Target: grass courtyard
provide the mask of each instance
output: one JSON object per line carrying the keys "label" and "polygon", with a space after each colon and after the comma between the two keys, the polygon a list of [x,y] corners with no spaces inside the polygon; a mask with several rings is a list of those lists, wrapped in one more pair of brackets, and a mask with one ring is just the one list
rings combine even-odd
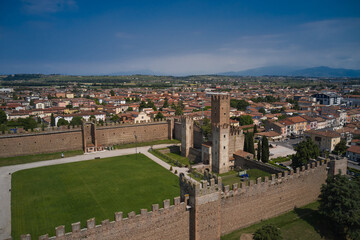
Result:
{"label": "grass courtyard", "polygon": [[151,210],[151,205],[155,203],[162,204],[163,200],[172,198],[180,195],[178,177],[163,168],[142,154],[122,156],[65,164],[43,167],[19,171],[12,175],[11,213],[12,217],[12,237],[18,240],[21,234],[30,233],[33,239],[37,239],[39,235],[49,233],[49,236],[55,236],[55,226],[65,225],[67,233],[71,231],[71,223],[81,221],[82,228],[86,226],[86,220],[95,217],[97,224],[106,219],[114,220],[114,212],[122,211],[126,217],[128,212],[134,211],[138,213],[142,207]]}
{"label": "grass courtyard", "polygon": [[222,240],[238,240],[243,233],[254,233],[258,229],[264,225],[268,224],[272,224],[279,228],[282,234],[284,240],[324,240],[322,239],[331,240],[343,240],[337,236],[335,232],[333,232],[331,226],[326,219],[321,216],[317,210],[319,205],[318,201],[308,205],[294,210],[279,216],[261,222],[253,225],[249,227],[237,230],[227,235],[221,237]]}
{"label": "grass courtyard", "polygon": [[50,160],[57,159],[61,158],[61,153],[64,153],[64,157],[70,157],[83,154],[83,150],[76,150],[72,151],[68,151],[52,153],[39,154],[20,156],[10,157],[4,158],[0,158],[0,167],[5,166],[21,164],[29,163],[33,162]]}
{"label": "grass courtyard", "polygon": [[[224,174],[220,174],[220,175],[222,178],[222,183],[225,185],[229,185],[231,190],[232,188],[232,184],[241,182],[241,178],[238,176],[238,172],[234,171],[230,171],[230,172]],[[248,175],[249,175],[249,179],[246,181],[252,180],[256,181],[256,179],[260,177],[264,180],[265,175],[266,176],[270,177],[271,175],[271,174],[261,170],[257,169],[248,169],[250,170],[246,170]]]}

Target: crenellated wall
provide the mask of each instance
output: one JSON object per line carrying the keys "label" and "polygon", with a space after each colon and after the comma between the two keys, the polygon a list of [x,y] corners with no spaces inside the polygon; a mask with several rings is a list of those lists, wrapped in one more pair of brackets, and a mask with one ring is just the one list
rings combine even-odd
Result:
{"label": "crenellated wall", "polygon": [[[232,190],[227,186],[223,186],[221,177],[205,172],[205,179],[201,183],[188,180],[182,173],[179,178],[180,190],[180,197],[174,198],[174,205],[170,206],[170,200],[165,200],[160,210],[158,204],[154,204],[150,213],[144,208],[138,216],[133,212],[128,213],[128,217],[123,219],[121,212],[115,214],[115,221],[103,220],[100,225],[95,226],[95,219],[87,220],[87,228],[81,229],[81,223],[73,223],[71,232],[67,233],[63,225],[56,228],[56,236],[50,238],[46,235],[40,237],[41,240],[50,239],[58,240],[93,239],[102,239],[106,240],[125,239],[130,240],[147,239],[154,240],[158,239],[187,240],[218,240],[220,236],[255,223],[281,214],[291,210],[295,207],[300,207],[317,200],[320,193],[321,186],[326,180],[328,173],[326,161],[318,161],[301,169],[297,168],[295,173],[291,171],[272,175],[271,180],[266,176],[263,182],[259,177],[256,182],[252,181],[248,184],[242,183],[240,187],[233,183]],[[22,235],[21,240],[31,240],[31,235]]]}
{"label": "crenellated wall", "polygon": [[0,137],[0,157],[8,157],[33,154],[46,153],[65,151],[74,150],[83,150],[82,133],[81,128],[75,128],[77,129],[72,129],[60,131],[54,131],[35,133],[24,134],[2,135]]}
{"label": "crenellated wall", "polygon": [[[49,129],[45,131],[29,133],[9,134],[0,134],[0,157],[5,157],[26,155],[76,150],[85,150],[86,146],[90,144],[97,145],[108,146],[138,142],[148,142],[152,141],[170,139],[173,137],[174,121],[153,121],[155,122],[140,123],[134,124],[114,123],[102,126],[90,126],[92,125],[87,123],[82,127]],[[138,139],[134,139],[136,135]]]}
{"label": "crenellated wall", "polygon": [[[115,212],[114,221],[110,221],[109,219],[103,220],[100,225],[95,225],[95,218],[89,219],[87,222],[87,227],[81,230],[81,223],[79,222],[72,224],[71,232],[66,233],[66,229],[63,225],[55,228],[56,236],[49,238],[48,234],[38,237],[42,240],[48,239],[57,240],[67,240],[84,239],[95,240],[99,239],[106,240],[120,239],[133,240],[147,239],[151,240],[166,239],[178,240],[189,239],[189,211],[187,211],[185,202],[180,202],[180,197],[176,197],[174,200],[174,205],[170,205],[170,200],[163,201],[163,208],[159,208],[159,204],[153,204],[152,211],[148,212],[147,209],[141,209],[141,213],[137,215],[133,212],[128,213],[127,218],[123,218],[123,212]],[[21,240],[26,240],[31,239],[31,235],[21,235]]]}
{"label": "crenellated wall", "polygon": [[327,177],[327,164],[323,162],[318,162],[301,169],[297,168],[296,173],[286,171],[277,175],[273,174],[271,180],[267,176],[263,182],[260,177],[256,182],[250,181],[249,187],[243,184],[239,188],[237,184],[233,184],[233,190],[229,190],[229,186],[225,186],[222,194],[221,207],[221,234],[223,235],[231,232],[237,229],[245,227],[260,221],[266,219],[276,216],[291,210],[295,207],[300,207],[317,200],[320,193],[321,184],[324,184]]}

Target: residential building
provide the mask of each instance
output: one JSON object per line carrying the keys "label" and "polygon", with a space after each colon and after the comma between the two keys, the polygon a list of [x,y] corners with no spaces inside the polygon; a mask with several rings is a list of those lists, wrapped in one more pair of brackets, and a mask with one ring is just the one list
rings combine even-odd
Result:
{"label": "residential building", "polygon": [[334,131],[328,130],[309,130],[304,133],[305,137],[310,137],[319,147],[320,151],[325,151],[332,152],[337,144],[341,141],[341,137],[340,133]]}

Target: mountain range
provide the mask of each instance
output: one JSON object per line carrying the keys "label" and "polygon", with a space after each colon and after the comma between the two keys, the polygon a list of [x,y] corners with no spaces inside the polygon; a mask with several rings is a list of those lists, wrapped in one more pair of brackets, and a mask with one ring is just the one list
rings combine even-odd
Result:
{"label": "mountain range", "polygon": [[235,76],[263,76],[267,75],[274,76],[294,76],[315,77],[360,77],[360,70],[349,69],[339,68],[332,68],[324,66],[309,68],[294,67],[282,66],[272,66],[270,67],[263,67],[234,72],[227,72],[219,73],[216,75]]}

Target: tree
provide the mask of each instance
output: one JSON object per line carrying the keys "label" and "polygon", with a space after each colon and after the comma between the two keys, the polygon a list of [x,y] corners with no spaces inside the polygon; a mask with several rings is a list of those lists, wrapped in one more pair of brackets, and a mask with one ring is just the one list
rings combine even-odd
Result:
{"label": "tree", "polygon": [[127,111],[133,111],[133,108],[132,107],[128,107]]}
{"label": "tree", "polygon": [[180,107],[176,107],[175,111],[175,115],[178,116],[183,115],[183,111]]}
{"label": "tree", "polygon": [[30,101],[30,106],[35,106],[34,100],[32,98]]}
{"label": "tree", "polygon": [[343,138],[335,147],[333,151],[333,153],[339,155],[343,155],[345,154],[347,149],[346,142]]}
{"label": "tree", "polygon": [[96,119],[95,115],[91,115],[89,119],[91,121],[96,120]]}
{"label": "tree", "polygon": [[0,124],[5,124],[7,121],[7,117],[6,113],[2,110],[0,108]]}
{"label": "tree", "polygon": [[50,124],[53,128],[55,125],[55,118],[53,112],[51,115],[50,122]]}
{"label": "tree", "polygon": [[342,175],[336,175],[334,176],[329,176],[326,181],[326,185],[323,185],[321,189],[320,200],[319,212],[323,215],[327,217],[334,223],[333,227],[337,228],[338,232],[347,237],[346,239],[360,239],[360,183],[359,179],[354,179],[350,180],[346,177]]}
{"label": "tree", "polygon": [[115,96],[115,94],[114,90],[111,90],[110,93],[111,96]]}
{"label": "tree", "polygon": [[257,129],[257,125],[255,124],[254,123],[253,134],[256,134],[258,132]]}
{"label": "tree", "polygon": [[259,140],[258,144],[257,148],[258,146],[257,151],[257,160],[260,161],[261,160],[261,156],[262,148],[261,143]]}
{"label": "tree", "polygon": [[80,116],[75,116],[75,118],[74,116],[70,122],[70,125],[73,126],[78,126],[82,125],[82,120],[84,119]]}
{"label": "tree", "polygon": [[239,124],[242,126],[246,125],[250,125],[253,124],[253,121],[251,116],[249,115],[242,115],[238,117],[231,117],[231,119],[239,121]]}
{"label": "tree", "polygon": [[155,119],[163,119],[164,117],[164,115],[160,112],[158,112],[155,117]]}
{"label": "tree", "polygon": [[254,232],[253,239],[256,240],[282,240],[283,238],[279,229],[273,225],[271,224],[267,224],[269,225],[265,225],[259,229]]}
{"label": "tree", "polygon": [[267,113],[266,112],[264,108],[263,107],[259,109],[258,112],[262,113],[263,114]]}
{"label": "tree", "polygon": [[296,153],[293,155],[292,160],[292,167],[295,168],[303,166],[307,164],[310,159],[316,159],[320,154],[319,147],[313,142],[311,138],[307,138],[307,139],[299,143],[295,148]]}
{"label": "tree", "polygon": [[269,156],[270,154],[269,149],[269,145],[267,137],[263,136],[265,137],[262,137],[262,142],[261,146],[262,144],[261,153],[261,161],[265,163],[269,161]]}
{"label": "tree", "polygon": [[65,125],[69,125],[69,122],[66,120],[62,118],[60,118],[57,123],[58,128],[59,127]]}
{"label": "tree", "polygon": [[245,111],[248,106],[250,105],[247,101],[243,100],[231,99],[230,102],[230,106],[234,108],[237,108],[238,110]]}
{"label": "tree", "polygon": [[247,145],[248,149],[247,150],[249,151],[246,151],[255,155],[254,143],[254,139],[253,134],[249,132],[248,134],[247,132],[248,140],[247,138],[248,143]]}
{"label": "tree", "polygon": [[163,108],[168,108],[169,106],[168,100],[169,99],[165,98],[163,106]]}
{"label": "tree", "polygon": [[4,124],[0,124],[0,130],[2,134],[5,134],[6,129],[7,131],[7,126]]}
{"label": "tree", "polygon": [[30,117],[26,117],[28,118],[22,118],[18,119],[18,123],[23,126],[26,131],[30,129],[32,130],[37,127],[37,122],[34,118]]}
{"label": "tree", "polygon": [[119,122],[120,121],[120,117],[119,116],[115,114],[116,115],[111,116],[110,120],[113,122]]}

